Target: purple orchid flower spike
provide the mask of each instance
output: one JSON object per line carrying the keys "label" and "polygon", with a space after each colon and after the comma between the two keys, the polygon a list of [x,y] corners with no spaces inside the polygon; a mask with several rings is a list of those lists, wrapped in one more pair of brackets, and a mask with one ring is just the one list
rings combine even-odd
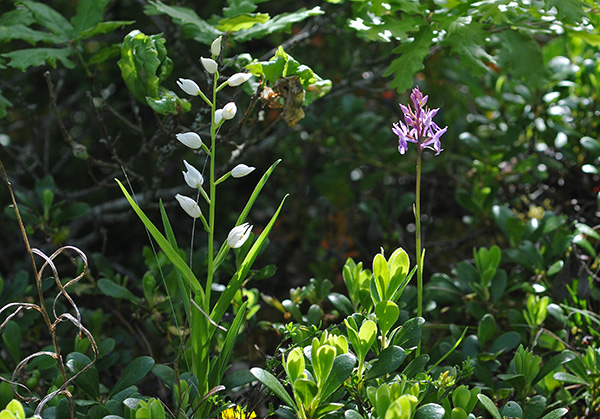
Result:
{"label": "purple orchid flower spike", "polygon": [[442,151],[440,137],[447,131],[448,127],[442,129],[433,121],[433,117],[437,114],[439,108],[430,110],[426,105],[428,98],[427,94],[424,97],[417,86],[410,95],[412,106],[399,105],[403,113],[404,118],[404,122],[400,121],[393,124],[392,132],[398,136],[399,142],[398,150],[403,155],[408,149],[408,142],[418,144],[421,150],[427,148],[434,149],[436,156]]}

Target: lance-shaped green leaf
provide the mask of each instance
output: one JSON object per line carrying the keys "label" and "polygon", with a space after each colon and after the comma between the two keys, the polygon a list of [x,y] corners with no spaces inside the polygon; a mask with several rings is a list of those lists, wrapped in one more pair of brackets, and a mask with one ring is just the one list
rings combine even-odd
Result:
{"label": "lance-shaped green leaf", "polygon": [[225,341],[222,347],[220,354],[214,358],[211,363],[209,383],[217,385],[221,382],[225,373],[230,366],[230,359],[242,325],[246,314],[248,301],[245,301],[239,309],[225,337]]}
{"label": "lance-shaped green leaf", "polygon": [[267,225],[253,244],[240,266],[229,282],[226,288],[217,301],[209,317],[215,322],[219,323],[230,304],[235,294],[239,289],[242,283],[246,277],[259,253],[279,214],[287,197],[287,194],[281,202],[277,210]]}
{"label": "lance-shaped green leaf", "polygon": [[147,229],[163,251],[169,260],[188,282],[194,292],[200,295],[203,300],[204,296],[204,292],[198,280],[190,269],[186,262],[182,259],[178,252],[173,248],[169,242],[144,213],[129,194],[122,183],[117,179],[115,179],[126,198]]}
{"label": "lance-shaped green leaf", "polygon": [[[281,159],[277,159],[264,174],[257,184],[236,222],[236,225],[240,225],[245,222],[245,220],[264,186],[276,167],[281,161]],[[225,240],[216,256],[214,265],[216,270],[225,259],[230,249]]]}
{"label": "lance-shaped green leaf", "polygon": [[292,408],[296,413],[298,410],[296,404],[288,393],[278,379],[268,372],[260,368],[254,368],[250,369],[250,373],[256,377],[260,382],[268,388],[288,406]]}

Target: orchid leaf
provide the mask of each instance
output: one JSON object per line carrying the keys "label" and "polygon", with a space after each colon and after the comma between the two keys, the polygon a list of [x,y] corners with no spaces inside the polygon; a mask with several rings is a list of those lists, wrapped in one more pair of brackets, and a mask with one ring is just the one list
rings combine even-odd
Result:
{"label": "orchid leaf", "polygon": [[220,296],[211,312],[210,317],[214,322],[219,323],[222,317],[225,313],[230,304],[233,297],[240,287],[243,281],[246,277],[259,253],[279,214],[287,197],[287,194],[281,202],[278,208],[270,221],[253,244],[240,266],[229,282],[226,288]]}
{"label": "orchid leaf", "polygon": [[169,242],[144,213],[129,194],[122,183],[117,179],[115,179],[122,191],[128,201],[149,232],[156,241],[167,257],[175,267],[180,271],[184,278],[186,278],[194,292],[201,295],[201,298],[204,298],[204,292],[198,280],[185,261],[181,257],[177,251],[173,248]]}

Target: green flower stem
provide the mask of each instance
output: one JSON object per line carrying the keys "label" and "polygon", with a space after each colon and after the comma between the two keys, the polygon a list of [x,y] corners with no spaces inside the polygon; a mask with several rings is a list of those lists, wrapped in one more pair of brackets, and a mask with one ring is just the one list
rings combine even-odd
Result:
{"label": "green flower stem", "polygon": [[216,85],[219,75],[216,71],[213,76],[213,94],[211,106],[211,128],[210,132],[211,136],[210,170],[210,175],[209,196],[210,198],[208,228],[209,226],[208,249],[208,266],[207,281],[205,289],[205,299],[203,308],[207,313],[210,312],[210,302],[211,290],[214,274],[214,236],[215,214],[216,193],[215,170],[215,163],[216,129],[215,118],[216,96],[217,92]]}
{"label": "green flower stem", "polygon": [[[423,268],[424,250],[422,249],[421,234],[420,205],[421,177],[421,162],[422,150],[420,146],[417,150],[416,187],[416,195],[414,213],[415,213],[416,231],[416,248],[417,270],[417,316],[422,317]],[[416,352],[416,356],[420,356],[421,344],[420,338],[419,340]]]}

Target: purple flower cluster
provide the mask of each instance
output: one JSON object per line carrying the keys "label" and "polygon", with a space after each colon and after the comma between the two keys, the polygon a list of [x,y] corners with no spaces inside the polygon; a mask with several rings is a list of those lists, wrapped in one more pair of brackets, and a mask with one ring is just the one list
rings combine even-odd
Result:
{"label": "purple flower cluster", "polygon": [[437,156],[442,151],[440,137],[447,131],[448,127],[441,129],[433,120],[439,109],[429,110],[426,106],[428,96],[423,96],[418,87],[412,90],[410,97],[414,108],[400,104],[399,105],[404,115],[404,122],[400,121],[393,124],[392,131],[398,136],[399,142],[398,150],[403,155],[408,149],[408,142],[417,143],[421,149],[429,147],[435,151]]}

